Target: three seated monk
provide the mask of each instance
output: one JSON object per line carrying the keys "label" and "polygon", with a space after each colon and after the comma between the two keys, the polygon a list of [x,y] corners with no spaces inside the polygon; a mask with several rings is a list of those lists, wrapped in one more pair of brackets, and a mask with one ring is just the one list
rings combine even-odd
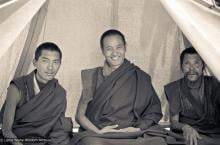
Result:
{"label": "three seated monk", "polygon": [[152,85],[150,76],[138,67],[125,58],[126,48],[126,41],[124,35],[118,30],[111,29],[103,33],[100,40],[101,51],[105,59],[103,66],[82,71],[82,87],[83,85],[82,95],[79,102],[76,114],[76,120],[80,125],[80,133],[75,136],[75,144],[80,145],[135,145],[133,144],[142,145],[166,145],[165,141],[159,137],[145,138],[143,134],[145,130],[158,123],[162,116],[160,101]]}
{"label": "three seated monk", "polygon": [[29,74],[16,79],[12,80],[8,88],[7,97],[1,112],[3,116],[2,132],[5,140],[1,140],[1,144],[24,145],[59,145],[57,144],[65,145],[69,144],[70,140],[69,134],[72,130],[72,123],[70,119],[65,117],[65,112],[67,103],[66,100],[66,92],[64,88],[59,84],[57,79],[54,78],[58,71],[61,65],[62,53],[59,47],[55,44],[50,42],[46,42],[37,47],[35,54],[35,58],[33,59],[33,63],[36,69]]}
{"label": "three seated monk", "polygon": [[170,83],[165,86],[165,92],[169,102],[171,119],[171,129],[175,132],[182,134],[185,139],[187,145],[220,145],[220,84],[218,80],[213,77],[203,75],[203,71],[205,67],[205,63],[200,56],[193,47],[191,47],[184,50],[181,54],[180,59],[181,63],[181,67],[184,77],[176,81]]}
{"label": "three seated monk", "polygon": [[[135,145],[167,145],[166,141],[162,137],[149,136],[145,134],[147,130],[158,123],[162,116],[160,101],[152,85],[150,76],[145,72],[125,58],[126,48],[126,41],[124,36],[119,30],[110,29],[102,34],[100,41],[101,50],[105,60],[103,66],[82,71],[82,84],[83,88],[76,114],[76,120],[80,125],[80,131],[74,137],[70,143],[70,136],[72,129],[72,124],[70,119],[65,117],[66,103],[66,91],[58,82],[58,80],[54,78],[60,68],[62,57],[62,53],[60,49],[56,44],[49,42],[43,43],[36,49],[33,63],[36,69],[29,74],[12,80],[9,87],[6,100],[1,111],[2,119],[2,131],[4,139],[12,139],[8,141],[0,144],[25,145],[68,145],[72,144],[79,145]],[[184,77],[165,86],[165,92],[170,106],[171,124],[171,130],[182,135],[187,145],[218,145],[220,141],[220,84],[218,80],[213,77],[203,75],[205,64],[194,48],[192,47],[185,49],[180,55],[181,67]]]}

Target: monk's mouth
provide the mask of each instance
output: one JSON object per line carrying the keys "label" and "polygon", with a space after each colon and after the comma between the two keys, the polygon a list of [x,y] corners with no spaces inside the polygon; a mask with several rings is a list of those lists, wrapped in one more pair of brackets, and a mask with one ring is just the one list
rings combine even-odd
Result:
{"label": "monk's mouth", "polygon": [[51,76],[55,73],[45,73],[49,76]]}
{"label": "monk's mouth", "polygon": [[120,59],[120,57],[118,56],[116,57],[111,57],[111,60],[116,61]]}
{"label": "monk's mouth", "polygon": [[186,74],[189,76],[198,76],[198,74]]}

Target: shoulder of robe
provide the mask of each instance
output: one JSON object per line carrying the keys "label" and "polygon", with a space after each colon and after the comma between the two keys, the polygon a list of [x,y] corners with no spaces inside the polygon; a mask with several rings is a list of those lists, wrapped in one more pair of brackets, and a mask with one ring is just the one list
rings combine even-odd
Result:
{"label": "shoulder of robe", "polygon": [[86,77],[92,76],[97,70],[97,69],[101,67],[95,67],[97,68],[93,68],[82,70],[81,72],[81,76]]}
{"label": "shoulder of robe", "polygon": [[25,86],[25,81],[27,76],[22,76],[17,78],[16,78],[11,81],[10,84],[11,85],[12,84],[16,86],[19,90],[23,90],[23,89]]}
{"label": "shoulder of robe", "polygon": [[83,88],[87,88],[91,86],[89,85],[92,85],[95,73],[96,73],[98,68],[101,68],[99,67],[95,67],[97,68],[86,69],[81,71],[81,75],[82,83]]}
{"label": "shoulder of robe", "polygon": [[179,89],[178,90],[179,84],[181,79],[174,81],[165,85],[164,88],[167,99],[169,100],[171,96],[174,96],[174,94],[178,93]]}
{"label": "shoulder of robe", "polygon": [[59,91],[62,93],[66,93],[66,89],[64,88],[62,88],[64,87],[59,84],[58,85]]}
{"label": "shoulder of robe", "polygon": [[138,67],[137,72],[142,75],[140,76],[144,76],[142,77],[148,81],[146,82],[151,82],[151,76],[149,74]]}
{"label": "shoulder of robe", "polygon": [[[16,99],[16,100],[19,99],[20,100],[21,99],[21,96],[20,93],[21,93],[17,86],[12,83],[12,84],[10,84],[7,90],[9,92],[12,94],[10,97],[13,97],[14,99]],[[17,97],[19,97],[17,98]],[[8,96],[7,96],[8,97]],[[16,98],[15,98],[16,97]]]}
{"label": "shoulder of robe", "polygon": [[205,79],[211,82],[216,85],[219,85],[220,83],[214,76],[204,76]]}
{"label": "shoulder of robe", "polygon": [[215,95],[213,95],[218,97],[220,94],[220,88],[219,90],[220,86],[220,83],[215,77],[211,76],[205,76],[205,86],[207,82],[207,86],[209,84],[211,84],[212,90],[213,91]]}
{"label": "shoulder of robe", "polygon": [[8,90],[8,91],[12,90],[18,92],[19,94],[19,90],[18,87],[14,84],[13,83],[9,85]]}

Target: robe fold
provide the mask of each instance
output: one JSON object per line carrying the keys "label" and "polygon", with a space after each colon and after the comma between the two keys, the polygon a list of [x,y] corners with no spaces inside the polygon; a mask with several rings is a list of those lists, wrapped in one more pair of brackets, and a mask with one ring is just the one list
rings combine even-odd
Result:
{"label": "robe fold", "polygon": [[202,103],[192,95],[192,93],[185,83],[184,79],[181,79],[171,83],[165,86],[165,92],[170,106],[170,110],[171,116],[173,116],[179,113],[179,122],[183,123],[184,124],[188,124],[197,130],[202,137],[204,139],[198,140],[200,145],[219,145],[220,143],[220,85],[218,81],[214,78],[213,77],[203,76],[204,84],[203,97],[203,101]]}
{"label": "robe fold", "polygon": [[[146,73],[133,64],[126,60],[121,66],[100,82],[100,76],[102,76],[102,68],[100,67],[93,69],[86,70],[82,71],[82,80],[83,90],[81,98],[84,101],[88,103],[86,114],[87,118],[96,126],[100,129],[106,126],[118,124],[118,129],[129,127],[137,127],[141,128],[141,131],[132,133],[117,133],[95,134],[94,132],[86,131],[81,127],[83,131],[73,136],[72,144],[87,145],[97,144],[110,145],[118,145],[116,144],[125,145],[132,145],[136,144],[141,145],[151,145],[149,144],[165,145],[166,143],[163,137],[159,136],[160,137],[144,137],[146,132],[150,133],[151,131],[148,130],[151,126],[156,125],[162,117],[160,101],[151,83],[150,76]],[[167,135],[162,129],[162,134],[159,130],[159,134]]]}
{"label": "robe fold", "polygon": [[[40,145],[49,144],[53,145],[57,144],[65,145],[69,144],[69,139],[70,141],[69,135],[72,129],[72,124],[71,119],[65,117],[66,103],[66,92],[58,82],[55,78],[51,80],[43,87],[43,89],[36,93],[36,90],[35,90],[37,83],[34,83],[34,71],[28,75],[14,80],[11,83],[15,85],[19,90],[21,95],[21,99],[16,108],[13,126],[13,133],[20,139],[26,139],[26,141],[22,142],[25,145],[39,144]],[[3,115],[4,109],[4,105],[1,112]]]}

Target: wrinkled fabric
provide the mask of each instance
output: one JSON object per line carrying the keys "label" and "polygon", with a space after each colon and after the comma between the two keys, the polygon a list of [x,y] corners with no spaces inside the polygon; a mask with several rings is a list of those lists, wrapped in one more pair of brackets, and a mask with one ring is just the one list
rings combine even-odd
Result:
{"label": "wrinkled fabric", "polygon": [[[109,75],[97,89],[93,91],[93,99],[89,102],[87,110],[86,115],[94,124],[100,128],[107,125],[111,125],[117,123],[120,128],[132,126],[134,122],[141,121],[152,120],[156,123],[162,118],[160,102],[152,86],[150,78],[146,73],[141,70],[136,66],[132,64],[128,61],[125,61],[122,66],[121,66],[116,70]],[[131,114],[123,117],[125,118],[119,118],[124,114],[128,113]],[[126,102],[130,99],[130,105]],[[133,119],[130,118],[132,112]],[[121,112],[122,108],[125,112]],[[119,111],[122,114],[117,114]],[[126,125],[122,124],[125,123]],[[129,122],[126,121],[129,120]]]}
{"label": "wrinkled fabric", "polygon": [[71,141],[71,144],[74,145],[118,145],[119,143],[125,145],[178,145],[184,145],[184,139],[182,135],[166,130],[161,126],[159,125],[155,125],[147,129],[136,132],[124,133],[113,133],[97,134],[93,132],[89,131],[84,131],[78,134],[74,135]]}
{"label": "wrinkled fabric", "polygon": [[[101,67],[97,68],[83,71],[82,76],[83,88],[82,99],[88,102],[88,106],[87,108],[86,115],[91,122],[99,128],[102,128],[109,125],[117,124],[119,125],[118,129],[132,126],[137,127],[141,127],[142,131],[134,133],[112,133],[103,135],[99,135],[92,132],[83,131],[74,136],[73,140],[73,144],[80,144],[85,143],[85,140],[94,140],[92,137],[99,138],[100,138],[99,142],[100,141],[107,145],[114,144],[131,144],[139,140],[139,136],[143,139],[144,130],[158,123],[162,116],[161,112],[161,108],[159,99],[153,88],[151,83],[150,76],[141,70],[136,66],[132,64],[126,59],[123,64],[117,69],[104,79],[102,83],[98,86],[97,86],[99,74]],[[148,139],[144,138],[143,144],[146,144]],[[161,144],[164,144],[165,140],[161,139]],[[130,139],[134,139],[130,143]],[[151,125],[147,123],[152,122]]]}

